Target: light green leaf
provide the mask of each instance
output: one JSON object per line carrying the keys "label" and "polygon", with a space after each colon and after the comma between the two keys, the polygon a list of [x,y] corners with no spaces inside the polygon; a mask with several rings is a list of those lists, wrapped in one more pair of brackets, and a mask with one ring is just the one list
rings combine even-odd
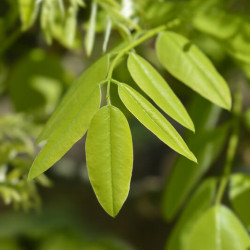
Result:
{"label": "light green leaf", "polygon": [[168,250],[184,250],[191,231],[196,222],[199,218],[204,212],[206,210],[211,206],[216,188],[216,179],[208,179],[204,181],[194,193],[190,200],[187,204],[170,236],[165,249]]}
{"label": "light green leaf", "polygon": [[113,106],[105,106],[97,112],[92,121],[87,135],[86,146],[86,155],[88,172],[91,183],[98,200],[106,212],[110,215],[114,217],[117,215],[128,195],[132,173],[133,157],[132,139],[129,126],[127,120],[120,110]]}
{"label": "light green leaf", "polygon": [[76,2],[72,2],[70,6],[68,8],[66,14],[65,23],[64,36],[66,45],[70,47],[73,47],[75,41],[77,26],[77,22],[78,6]]}
{"label": "light green leaf", "polygon": [[95,32],[96,20],[97,10],[98,6],[96,2],[93,1],[91,7],[91,13],[88,28],[85,41],[85,44],[87,55],[90,56],[92,52],[94,44],[95,36]]}
{"label": "light green leaf", "polygon": [[198,47],[190,42],[189,40],[182,36],[173,32],[168,31],[160,34],[157,40],[156,48],[158,57],[160,61],[164,66],[171,74],[205,98],[218,105],[224,108],[229,110],[231,107],[231,98],[230,91],[225,81],[202,51],[200,51]]}
{"label": "light green leaf", "polygon": [[249,236],[240,222],[232,212],[227,208],[223,206],[215,206],[210,209],[198,220],[196,224],[191,231],[189,239],[186,246],[186,250],[241,250],[239,249],[245,250],[249,249],[250,245],[250,241]]}
{"label": "light green leaf", "polygon": [[29,179],[34,178],[48,169],[64,155],[73,145],[76,142],[84,135],[88,128],[91,120],[93,116],[98,109],[100,104],[100,91],[98,83],[105,78],[108,66],[108,57],[106,56],[99,60],[84,73],[73,85],[47,124],[37,140],[39,141],[48,140],[46,144],[36,158],[30,170]]}
{"label": "light green leaf", "polygon": [[229,12],[224,10],[214,7],[216,6],[212,6],[203,11],[199,11],[193,20],[193,23],[196,29],[200,31],[213,36],[220,39],[230,39],[237,31],[242,21],[238,16],[228,13]]}
{"label": "light green leaf", "polygon": [[63,125],[64,121],[70,119],[66,116],[71,116],[74,106],[77,110],[81,105],[81,101],[84,101],[83,98],[89,92],[96,88],[97,84],[101,81],[105,79],[107,72],[109,64],[109,59],[107,55],[105,55],[85,71],[83,73],[72,85],[64,97],[62,101],[54,113],[46,124],[42,132],[38,137],[36,142],[38,143],[49,138],[57,129],[59,125]]}
{"label": "light green leaf", "polygon": [[103,46],[102,50],[104,51],[102,52],[106,52],[109,40],[111,34],[112,26],[112,21],[108,18],[107,17],[107,22],[105,32]]}
{"label": "light green leaf", "polygon": [[245,224],[249,231],[250,231],[250,212],[249,214],[250,208],[250,177],[249,175],[241,174],[233,174],[231,178],[230,183],[229,196],[232,206],[234,210],[239,216],[243,223]]}
{"label": "light green leaf", "polygon": [[39,4],[34,0],[18,0],[19,8],[20,15],[22,24],[22,30],[24,31],[30,28],[33,24],[37,16],[39,8]]}
{"label": "light green leaf", "polygon": [[184,126],[193,131],[194,131],[194,126],[192,121],[183,105],[167,83],[157,71],[144,59],[138,55],[131,53],[128,59],[128,68],[131,75],[134,80],[137,84],[157,105],[167,114]]}
{"label": "light green leaf", "polygon": [[48,44],[51,44],[52,42],[53,24],[53,18],[52,11],[53,9],[51,3],[52,3],[51,0],[44,0],[43,3],[41,11],[40,21],[41,23],[41,28],[43,32],[45,38]]}
{"label": "light green leaf", "polygon": [[174,128],[155,107],[137,92],[129,86],[125,84],[120,83],[118,88],[119,90],[119,95],[122,101],[131,113],[147,128],[152,132],[161,140],[167,145],[173,149],[177,152],[183,155],[192,161],[196,162],[196,158],[190,150],[182,138]]}
{"label": "light green leaf", "polygon": [[198,166],[189,161],[182,157],[178,158],[176,162],[173,167],[165,188],[163,196],[163,213],[166,220],[170,221],[175,217],[181,206],[194,186],[205,173],[215,160],[223,148],[226,139],[228,128],[224,126],[211,131],[200,134],[189,140],[190,147],[196,156],[198,161]]}

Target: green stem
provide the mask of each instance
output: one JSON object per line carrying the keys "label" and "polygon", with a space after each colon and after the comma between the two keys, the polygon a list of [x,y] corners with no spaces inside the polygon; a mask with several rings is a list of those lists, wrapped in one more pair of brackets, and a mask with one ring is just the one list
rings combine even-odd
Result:
{"label": "green stem", "polygon": [[174,19],[174,20],[165,25],[162,25],[153,29],[148,31],[147,33],[143,35],[120,51],[116,57],[115,57],[110,66],[107,78],[108,80],[107,90],[107,94],[106,99],[107,97],[107,102],[109,105],[111,104],[110,99],[110,88],[112,76],[114,69],[116,66],[118,61],[126,54],[132,49],[136,47],[145,41],[153,37],[159,33],[160,32],[167,29],[172,28],[179,25],[181,21],[180,19]]}
{"label": "green stem", "polygon": [[233,116],[234,114],[233,126],[233,130],[231,135],[229,141],[227,152],[226,160],[225,164],[222,178],[219,185],[215,201],[215,204],[218,205],[220,204],[227,185],[229,180],[233,161],[234,159],[238,143],[239,137],[239,117],[241,110],[242,101],[242,97],[240,92],[238,89],[235,94],[234,99]]}

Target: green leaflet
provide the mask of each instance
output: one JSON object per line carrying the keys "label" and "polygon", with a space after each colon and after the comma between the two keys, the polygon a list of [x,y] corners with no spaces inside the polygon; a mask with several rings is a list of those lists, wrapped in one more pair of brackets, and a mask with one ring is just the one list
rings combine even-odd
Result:
{"label": "green leaflet", "polygon": [[73,145],[76,142],[84,135],[88,128],[91,120],[93,116],[98,109],[100,104],[100,91],[98,83],[105,78],[108,66],[108,57],[106,55],[100,59],[85,72],[83,74],[72,86],[59,106],[45,126],[37,141],[40,142],[44,140],[48,141],[36,158],[30,170],[29,177],[27,178],[32,179],[45,171],[61,158]]}
{"label": "green leaflet", "polygon": [[159,36],[157,40],[156,47],[158,57],[160,61],[164,66],[171,74],[205,98],[218,105],[224,108],[229,110],[231,107],[231,98],[230,91],[225,81],[202,51],[200,51],[196,45],[192,44],[189,40],[182,36],[173,32],[167,31],[169,32],[162,32]]}
{"label": "green leaflet", "polygon": [[87,55],[90,56],[92,52],[94,44],[95,36],[96,17],[97,13],[97,8],[98,6],[96,2],[92,2],[91,11],[91,13],[88,28],[86,35],[85,43],[86,51]]}
{"label": "green leaflet", "polygon": [[120,110],[113,106],[105,106],[97,112],[92,120],[87,136],[86,145],[86,155],[88,172],[91,183],[98,200],[106,212],[113,217],[117,215],[128,195],[132,173],[133,157],[133,150],[131,132],[126,118]]}
{"label": "green leaflet", "polygon": [[246,226],[249,231],[250,231],[250,212],[249,214],[250,208],[250,199],[249,201],[250,193],[250,177],[249,175],[241,174],[233,174],[230,180],[229,196],[232,207],[242,221]]}
{"label": "green leaflet", "polygon": [[122,101],[131,113],[147,128],[152,132],[161,140],[166,144],[177,152],[183,155],[192,161],[196,162],[196,158],[193,154],[189,149],[184,141],[178,133],[174,128],[164,117],[156,108],[137,92],[129,86],[125,84],[120,83],[118,88],[120,97]]}
{"label": "green leaflet", "polygon": [[181,216],[176,225],[169,238],[165,250],[184,250],[188,240],[189,234],[192,228],[195,224],[198,219],[204,212],[206,210],[211,206],[214,196],[216,188],[216,179],[208,179],[204,181],[194,193],[190,200],[185,207],[184,211],[182,212]]}
{"label": "green leaflet", "polygon": [[139,56],[131,52],[128,59],[128,68],[131,75],[134,80],[137,84],[157,105],[167,114],[184,126],[190,130],[194,131],[194,126],[192,121],[183,105],[164,79],[162,77],[146,60]]}
{"label": "green leaflet", "polygon": [[[49,168],[61,158],[85,133],[93,116],[98,109],[100,105],[100,90],[97,85],[95,88],[89,91],[82,96],[82,100],[76,99],[76,101],[71,107],[70,114],[65,113],[65,120],[61,124],[57,124],[57,129],[53,132],[49,138],[47,143],[39,153],[34,162],[30,170],[28,179],[30,180],[36,177],[45,171]],[[77,104],[77,100],[81,105]]]}
{"label": "green leaflet", "polygon": [[196,156],[198,161],[198,166],[189,161],[184,158],[178,158],[173,168],[166,185],[163,196],[163,213],[167,221],[169,221],[173,219],[190,192],[195,185],[208,169],[212,164],[220,153],[223,148],[226,138],[228,130],[228,126],[223,126],[215,129],[196,136],[190,140],[190,147]]}
{"label": "green leaflet", "polygon": [[63,125],[63,123],[71,117],[72,117],[72,112],[74,109],[78,109],[82,106],[82,101],[86,101],[82,98],[87,96],[86,94],[95,88],[99,82],[105,79],[107,72],[109,63],[109,59],[107,55],[105,55],[85,71],[83,73],[72,85],[68,91],[60,104],[45,126],[43,130],[37,139],[37,143],[47,139],[58,129],[58,126]]}
{"label": "green leaflet", "polygon": [[187,242],[186,250],[231,250],[245,250],[249,249],[250,245],[250,240],[248,235],[244,228],[240,222],[234,214],[227,208],[223,206],[215,206],[210,209],[201,217],[199,219],[191,231],[190,236]]}
{"label": "green leaflet", "polygon": [[24,31],[30,28],[33,24],[37,16],[39,7],[38,3],[34,0],[18,0],[19,8],[20,15],[22,24],[22,30]]}

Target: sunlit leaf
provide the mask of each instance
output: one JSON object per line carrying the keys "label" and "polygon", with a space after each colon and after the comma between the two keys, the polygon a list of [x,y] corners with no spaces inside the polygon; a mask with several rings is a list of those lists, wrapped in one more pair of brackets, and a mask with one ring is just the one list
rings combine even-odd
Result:
{"label": "sunlit leaf", "polygon": [[37,139],[37,143],[47,139],[57,130],[59,124],[63,124],[66,119],[65,112],[69,115],[71,115],[72,108],[74,103],[78,103],[77,106],[81,106],[78,100],[82,100],[82,95],[86,96],[85,95],[92,90],[96,88],[97,84],[104,79],[107,73],[109,61],[108,56],[104,56],[95,63],[85,71],[83,73],[72,85],[68,91],[60,104],[54,113],[46,124],[43,130]]}
{"label": "sunlit leaf", "polygon": [[184,126],[194,131],[194,126],[191,119],[188,114],[186,110],[178,98],[172,90],[167,83],[157,71],[144,59],[138,55],[131,53],[128,60],[128,68],[131,75],[134,80],[141,89],[164,111],[170,116]]}
{"label": "sunlit leaf", "polygon": [[182,138],[174,128],[164,117],[156,108],[137,92],[126,84],[121,84],[120,82],[119,87],[119,95],[122,101],[131,113],[147,128],[166,144],[177,152],[183,155],[196,163],[196,159],[192,152],[191,152]]}
{"label": "sunlit leaf", "polygon": [[194,193],[187,204],[172,232],[169,238],[165,250],[184,250],[187,243],[188,238],[191,231],[196,222],[199,218],[212,204],[216,188],[216,183],[215,179],[209,179],[204,181]]}
{"label": "sunlit leaf", "polygon": [[91,13],[88,28],[86,35],[85,42],[86,51],[88,56],[90,56],[92,52],[94,44],[95,36],[95,30],[96,20],[97,8],[98,6],[96,2],[93,2],[91,6]]}
{"label": "sunlit leaf", "polygon": [[97,112],[91,122],[86,141],[86,157],[89,177],[98,200],[106,212],[112,216],[116,216],[121,208],[128,195],[132,171],[133,157],[132,139],[128,123],[121,111],[113,106],[105,106]]}
{"label": "sunlit leaf", "polygon": [[38,141],[48,140],[46,144],[40,152],[32,165],[29,175],[29,179],[32,179],[45,171],[61,158],[73,145],[76,142],[84,135],[88,128],[91,120],[93,116],[99,107],[100,103],[100,91],[98,83],[105,78],[107,72],[108,62],[108,57],[105,56],[87,70],[73,85],[47,124],[38,139]]}
{"label": "sunlit leaf", "polygon": [[231,109],[231,97],[229,89],[226,82],[218,72],[210,61],[205,55],[196,45],[192,44],[189,40],[182,36],[176,33],[168,31],[160,34],[157,40],[156,48],[158,57],[160,61],[164,66],[171,74],[205,98],[218,105],[226,109]]}
{"label": "sunlit leaf", "polygon": [[191,231],[190,236],[187,242],[186,249],[189,250],[238,250],[240,249],[245,250],[249,249],[250,245],[250,240],[249,236],[240,222],[234,214],[227,208],[223,206],[215,206],[210,209],[203,215],[199,219]]}
{"label": "sunlit leaf", "polygon": [[232,206],[234,210],[248,229],[250,232],[250,212],[249,214],[250,208],[250,177],[249,175],[239,174],[234,174],[236,175],[232,175],[230,182],[229,196]]}

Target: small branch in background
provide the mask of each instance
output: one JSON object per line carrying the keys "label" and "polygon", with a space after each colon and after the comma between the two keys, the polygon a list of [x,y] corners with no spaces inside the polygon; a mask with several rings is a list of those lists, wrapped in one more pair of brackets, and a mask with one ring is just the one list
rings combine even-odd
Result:
{"label": "small branch in background", "polygon": [[215,201],[215,204],[218,205],[220,204],[228,182],[229,180],[233,162],[235,155],[239,139],[239,117],[241,112],[242,100],[242,95],[239,89],[240,88],[238,88],[235,93],[234,98],[234,103],[233,110],[232,110],[234,118],[233,119],[233,130],[229,140],[229,143],[227,151],[226,161],[222,178],[219,185]]}

